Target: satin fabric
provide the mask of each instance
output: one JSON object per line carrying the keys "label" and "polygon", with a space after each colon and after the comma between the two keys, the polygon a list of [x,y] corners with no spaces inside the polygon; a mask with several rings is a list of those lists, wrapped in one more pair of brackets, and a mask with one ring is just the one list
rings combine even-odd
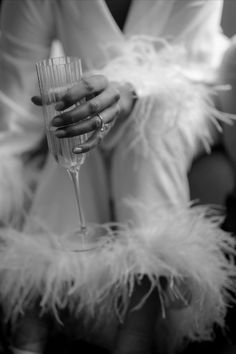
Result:
{"label": "satin fabric", "polygon": [[[219,24],[223,1],[187,1],[137,0],[132,2],[123,34],[118,27],[103,0],[84,1],[72,0],[21,0],[3,1],[1,23],[2,31],[0,57],[0,90],[24,111],[20,114],[9,108],[8,104],[1,104],[0,111],[2,131],[0,138],[0,153],[20,155],[35,148],[44,135],[41,110],[33,106],[30,101],[31,96],[38,93],[35,62],[51,55],[51,45],[55,39],[60,41],[66,54],[83,58],[84,70],[101,68],[111,59],[107,47],[112,43],[121,46],[128,37],[135,35],[141,35],[164,39],[186,45],[189,55],[189,66],[193,65],[199,72],[215,68],[215,64],[220,55],[215,55],[219,42],[224,41]],[[110,184],[112,188],[112,197],[120,203],[123,197],[145,193],[145,199],[148,199],[147,186],[158,182],[149,180],[142,188],[139,181],[135,186],[133,176],[137,174],[129,162],[134,160],[132,156],[127,157],[127,161],[122,160],[120,152],[115,153],[112,168],[109,175],[101,150],[97,149],[89,154],[81,171],[81,179],[82,199],[87,221],[105,222],[110,220],[109,201],[111,197]],[[65,171],[50,158],[42,174],[32,209],[32,214],[40,218],[51,229],[57,232],[65,232],[77,226],[77,212],[71,183]],[[157,196],[168,200],[168,195],[175,194],[172,183],[167,182],[164,189],[169,192]],[[152,173],[147,170],[142,179],[152,179]],[[124,221],[125,217],[122,212],[116,215]],[[182,194],[188,197],[188,191],[185,187]],[[118,151],[123,150],[120,145]]]}
{"label": "satin fabric", "polygon": [[[38,92],[35,62],[58,53],[58,46],[51,48],[55,40],[59,41],[65,54],[81,57],[85,71],[104,68],[116,53],[109,50],[111,43],[118,49],[123,47],[129,37],[139,35],[160,39],[184,46],[188,54],[185,71],[194,78],[200,80],[212,80],[222,54],[227,46],[227,42],[221,32],[220,19],[222,8],[222,1],[142,0],[133,0],[123,32],[119,29],[103,0],[4,0],[2,7],[1,17],[0,66],[0,123],[0,157],[6,160],[13,155],[22,159],[22,155],[37,147],[44,135],[42,112],[30,102],[30,97]],[[140,159],[135,151],[126,151],[121,138],[111,151],[104,152],[102,147],[90,152],[81,170],[80,180],[83,205],[86,221],[104,223],[111,220],[110,201],[114,203],[116,221],[125,223],[129,220],[142,227],[146,220],[142,220],[136,210],[125,207],[124,199],[134,197],[149,207],[156,203],[185,203],[189,201],[187,171],[194,157],[202,146],[202,142],[198,137],[194,140],[194,129],[199,124],[197,120],[194,126],[183,128],[177,133],[181,153],[178,160],[170,160],[169,146],[175,152],[174,145],[168,145],[168,140],[161,160],[150,162],[150,158]],[[50,230],[57,233],[66,233],[79,226],[73,186],[66,172],[49,156],[44,168],[40,172],[38,186],[30,212],[31,216],[35,216]],[[112,340],[112,328],[103,328],[105,333],[99,336],[103,344]],[[157,122],[152,121],[153,130]],[[106,159],[109,152],[111,161]],[[184,148],[187,141],[187,153]],[[201,128],[208,128],[208,123]],[[175,131],[171,143],[175,138]]]}

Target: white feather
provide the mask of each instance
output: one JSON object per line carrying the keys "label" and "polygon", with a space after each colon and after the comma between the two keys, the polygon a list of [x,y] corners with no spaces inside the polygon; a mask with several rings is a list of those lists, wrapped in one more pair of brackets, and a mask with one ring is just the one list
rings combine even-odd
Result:
{"label": "white feather", "polygon": [[[1,248],[0,269],[1,279],[0,296],[8,319],[14,320],[28,307],[40,299],[42,311],[51,311],[60,322],[60,310],[66,307],[70,309],[75,317],[85,313],[86,320],[93,317],[98,307],[102,319],[110,312],[118,312],[121,319],[125,311],[136,280],[144,275],[148,276],[152,285],[160,290],[159,277],[187,279],[192,295],[192,302],[187,310],[188,316],[183,311],[178,313],[178,324],[174,327],[175,345],[181,344],[184,339],[201,339],[211,337],[214,323],[223,326],[226,309],[235,286],[232,279],[236,271],[232,259],[235,242],[228,234],[220,230],[221,217],[211,214],[208,209],[185,206],[176,208],[168,206],[168,218],[166,214],[167,208],[159,205],[150,209],[136,201],[129,201],[130,207],[135,207],[144,222],[143,227],[137,228],[133,224],[119,226],[117,231],[112,231],[111,225],[104,225],[104,236],[107,240],[100,249],[87,252],[73,252],[66,250],[70,242],[65,234],[63,238],[49,233],[40,226],[36,235],[20,233],[9,229],[1,231]],[[185,319],[181,323],[181,315]],[[175,322],[171,321],[170,326]],[[143,234],[147,235],[144,239]]]}
{"label": "white feather", "polygon": [[[130,82],[134,87],[139,97],[139,99],[131,115],[125,124],[106,140],[105,145],[109,150],[116,145],[122,136],[122,142],[126,131],[132,132],[128,139],[131,145],[137,147],[138,143],[142,142],[142,151],[148,154],[153,150],[153,146],[148,148],[150,130],[147,130],[148,124],[150,127],[150,116],[155,123],[154,127],[151,125],[152,134],[155,135],[155,146],[156,150],[162,151],[162,147],[158,144],[173,128],[186,126],[187,129],[191,129],[194,136],[200,138],[207,152],[210,152],[210,147],[212,144],[211,132],[209,130],[209,125],[214,125],[217,130],[221,132],[221,126],[219,122],[222,121],[231,124],[232,120],[235,120],[235,115],[217,111],[215,107],[212,97],[218,90],[225,89],[225,87],[214,86],[206,80],[205,82],[200,81],[195,75],[194,69],[189,68],[188,61],[184,47],[179,45],[171,46],[165,41],[151,37],[137,36],[126,41],[125,45],[120,46],[112,45],[107,48],[108,58],[118,52],[120,56],[110,59],[107,65],[99,72],[105,75],[111,80],[123,83]],[[133,124],[132,129],[129,129],[129,124]]]}

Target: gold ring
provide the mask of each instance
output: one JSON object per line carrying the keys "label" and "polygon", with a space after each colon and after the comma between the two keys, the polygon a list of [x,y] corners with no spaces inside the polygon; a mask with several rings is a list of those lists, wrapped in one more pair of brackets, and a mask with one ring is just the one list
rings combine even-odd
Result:
{"label": "gold ring", "polygon": [[103,118],[100,113],[97,113],[97,115],[100,119],[101,123],[100,130],[102,132],[105,130],[106,126],[106,125]]}

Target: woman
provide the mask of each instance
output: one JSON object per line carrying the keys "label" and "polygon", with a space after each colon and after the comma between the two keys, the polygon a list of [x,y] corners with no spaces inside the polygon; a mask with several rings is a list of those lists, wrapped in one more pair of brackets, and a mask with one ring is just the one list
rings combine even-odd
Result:
{"label": "woman", "polygon": [[[27,311],[40,297],[42,310],[57,316],[64,307],[71,309],[74,317],[85,317],[88,331],[95,314],[99,324],[99,338],[104,346],[112,348],[118,320],[115,315],[105,328],[107,311],[112,311],[121,316],[125,313],[136,282],[147,277],[150,288],[135,302],[140,307],[145,297],[154,292],[158,309],[155,329],[158,334],[156,345],[164,352],[174,352],[185,340],[210,338],[214,323],[222,325],[232,284],[231,277],[235,272],[234,266],[224,254],[232,255],[233,240],[219,228],[220,219],[203,208],[190,208],[187,173],[193,159],[218,136],[214,109],[208,95],[221,55],[219,48],[228,47],[219,30],[219,24],[222,2],[193,1],[189,4],[181,1],[133,1],[120,21],[125,23],[122,33],[104,1],[23,0],[11,1],[5,0],[2,10],[1,66],[2,120],[1,153],[3,157],[1,214],[5,224],[19,215],[25,193],[22,172],[35,183],[30,153],[38,147],[44,136],[41,112],[30,104],[29,98],[37,86],[34,63],[49,56],[53,39],[60,40],[66,55],[82,57],[87,76],[60,99],[59,111],[72,106],[83,98],[87,99],[86,103],[54,119],[54,125],[57,129],[56,136],[60,139],[88,132],[96,132],[88,142],[75,148],[74,153],[88,152],[103,139],[102,145],[92,151],[81,171],[82,199],[86,221],[102,224],[117,221],[117,230],[108,229],[116,235],[112,244],[85,258],[69,254],[62,268],[61,259],[56,259],[52,239],[68,233],[77,226],[77,216],[72,187],[65,172],[49,156],[37,181],[37,188],[22,232],[7,228],[3,229],[4,253],[0,266],[3,271],[1,297],[9,317],[14,320],[21,311]],[[19,333],[23,335],[23,340],[16,335],[16,345],[22,349],[42,351],[41,342],[36,349],[25,342],[25,326],[18,326]],[[38,237],[32,236],[32,218],[36,218],[42,229]],[[178,310],[169,308],[168,302],[185,302],[185,309]],[[67,288],[61,279],[73,264],[77,263],[76,274],[68,271]],[[22,156],[30,169],[22,171]],[[191,292],[191,305],[185,301],[185,294]],[[114,14],[121,8],[108,3]],[[111,217],[110,200],[113,205],[115,220]],[[63,121],[76,123],[73,129]],[[113,125],[103,132],[106,123]],[[33,101],[40,105],[40,100],[37,96]],[[51,270],[61,267],[62,273]],[[12,272],[12,261],[16,268]]]}

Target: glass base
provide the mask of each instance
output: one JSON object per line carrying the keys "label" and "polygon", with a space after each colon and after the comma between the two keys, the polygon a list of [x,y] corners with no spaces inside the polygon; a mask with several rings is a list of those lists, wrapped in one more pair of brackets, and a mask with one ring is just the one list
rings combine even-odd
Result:
{"label": "glass base", "polygon": [[66,251],[77,252],[84,252],[96,250],[104,246],[108,242],[109,238],[107,238],[108,234],[108,229],[102,225],[94,224],[88,224],[85,229],[79,229],[74,230],[70,233],[64,234],[60,240],[61,248]]}

